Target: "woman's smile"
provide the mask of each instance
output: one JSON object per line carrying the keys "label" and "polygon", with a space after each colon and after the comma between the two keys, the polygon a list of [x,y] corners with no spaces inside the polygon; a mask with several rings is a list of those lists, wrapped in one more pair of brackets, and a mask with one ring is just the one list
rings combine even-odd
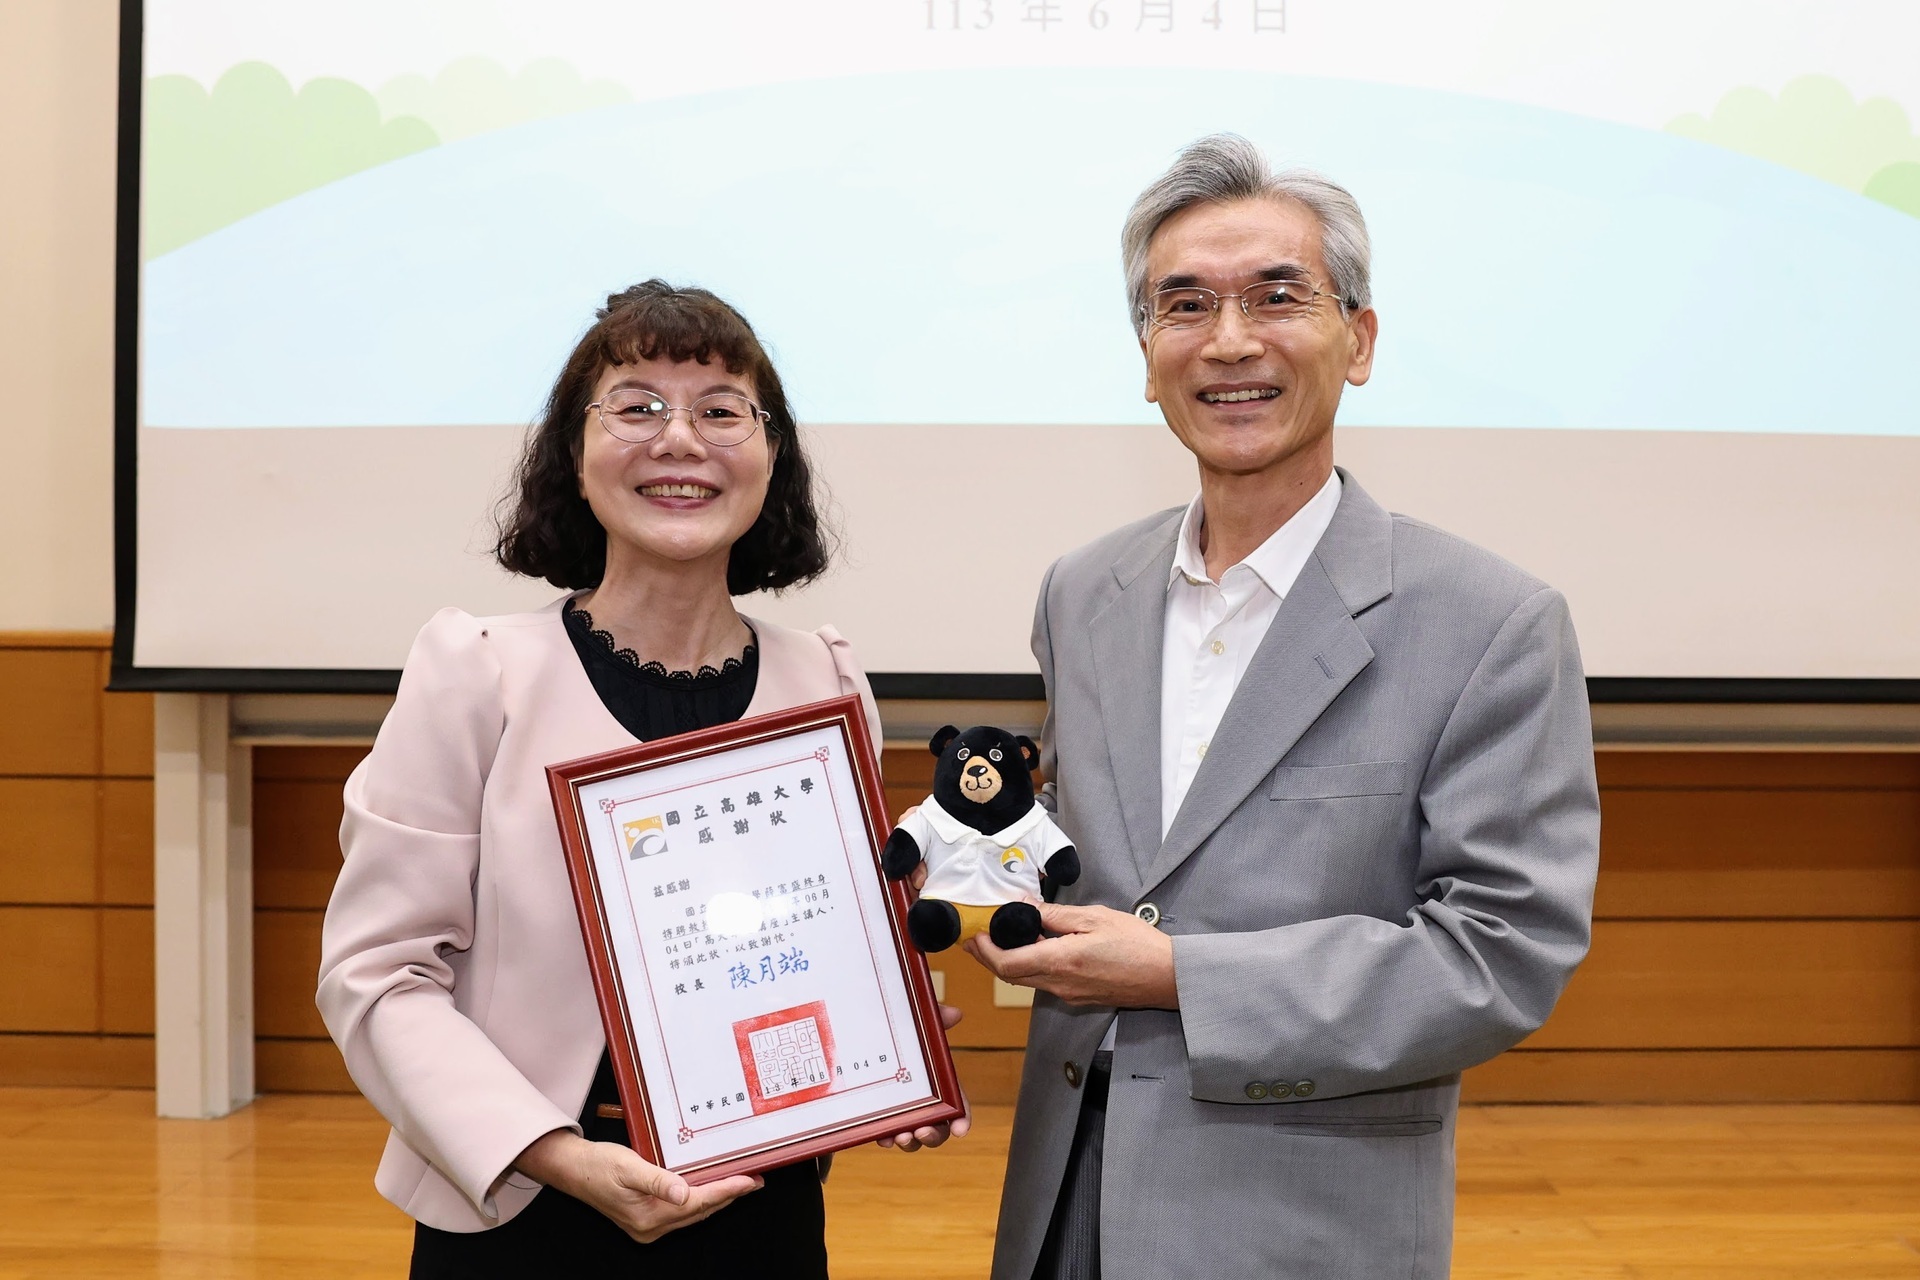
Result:
{"label": "woman's smile", "polygon": [[640,496],[669,509],[687,509],[696,508],[719,496],[721,489],[700,481],[675,477],[646,482],[636,487],[636,491]]}

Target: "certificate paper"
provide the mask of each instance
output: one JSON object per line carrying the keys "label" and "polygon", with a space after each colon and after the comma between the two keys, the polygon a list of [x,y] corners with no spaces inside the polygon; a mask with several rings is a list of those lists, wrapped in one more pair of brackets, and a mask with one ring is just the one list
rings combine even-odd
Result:
{"label": "certificate paper", "polygon": [[848,696],[551,767],[548,772],[631,1139],[641,1155],[696,1182],[773,1167],[962,1114],[959,1091],[923,957],[904,942],[905,889],[885,881],[877,858],[889,824],[861,703]]}

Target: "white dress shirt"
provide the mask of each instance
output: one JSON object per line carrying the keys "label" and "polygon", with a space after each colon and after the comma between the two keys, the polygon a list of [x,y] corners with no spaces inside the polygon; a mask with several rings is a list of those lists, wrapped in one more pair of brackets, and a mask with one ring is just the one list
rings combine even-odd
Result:
{"label": "white dress shirt", "polygon": [[1161,823],[1163,840],[1180,807],[1239,682],[1298,575],[1331,522],[1341,494],[1337,471],[1299,511],[1242,561],[1226,569],[1217,582],[1208,576],[1199,540],[1205,512],[1197,495],[1183,517],[1169,583],[1163,638],[1161,727],[1162,781]]}
{"label": "white dress shirt", "polygon": [[[1330,524],[1341,493],[1337,471],[1307,503],[1244,560],[1226,569],[1217,582],[1209,577],[1199,540],[1205,512],[1197,494],[1182,519],[1174,562],[1170,573],[1163,635],[1161,729],[1162,781],[1161,822],[1163,840],[1170,828],[1239,683],[1286,596]],[[1109,1026],[1101,1048],[1112,1049],[1117,1022]]]}

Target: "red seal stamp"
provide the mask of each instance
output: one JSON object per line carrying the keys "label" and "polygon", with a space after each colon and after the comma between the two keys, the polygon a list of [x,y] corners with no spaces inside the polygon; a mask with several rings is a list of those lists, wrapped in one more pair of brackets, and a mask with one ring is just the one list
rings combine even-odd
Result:
{"label": "red seal stamp", "polygon": [[748,1088],[748,1100],[755,1115],[823,1097],[833,1091],[835,1046],[825,1004],[817,1001],[733,1023],[736,1046]]}

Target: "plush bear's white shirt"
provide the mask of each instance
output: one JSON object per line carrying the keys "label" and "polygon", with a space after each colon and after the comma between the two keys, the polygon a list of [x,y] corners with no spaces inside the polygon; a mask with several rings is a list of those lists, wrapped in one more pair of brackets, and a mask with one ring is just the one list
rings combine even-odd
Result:
{"label": "plush bear's white shirt", "polygon": [[923,853],[929,874],[920,895],[964,905],[989,906],[1012,901],[1040,901],[1041,872],[1050,857],[1072,843],[1037,802],[1022,818],[998,832],[982,834],[949,814],[930,797],[898,827],[912,837]]}

